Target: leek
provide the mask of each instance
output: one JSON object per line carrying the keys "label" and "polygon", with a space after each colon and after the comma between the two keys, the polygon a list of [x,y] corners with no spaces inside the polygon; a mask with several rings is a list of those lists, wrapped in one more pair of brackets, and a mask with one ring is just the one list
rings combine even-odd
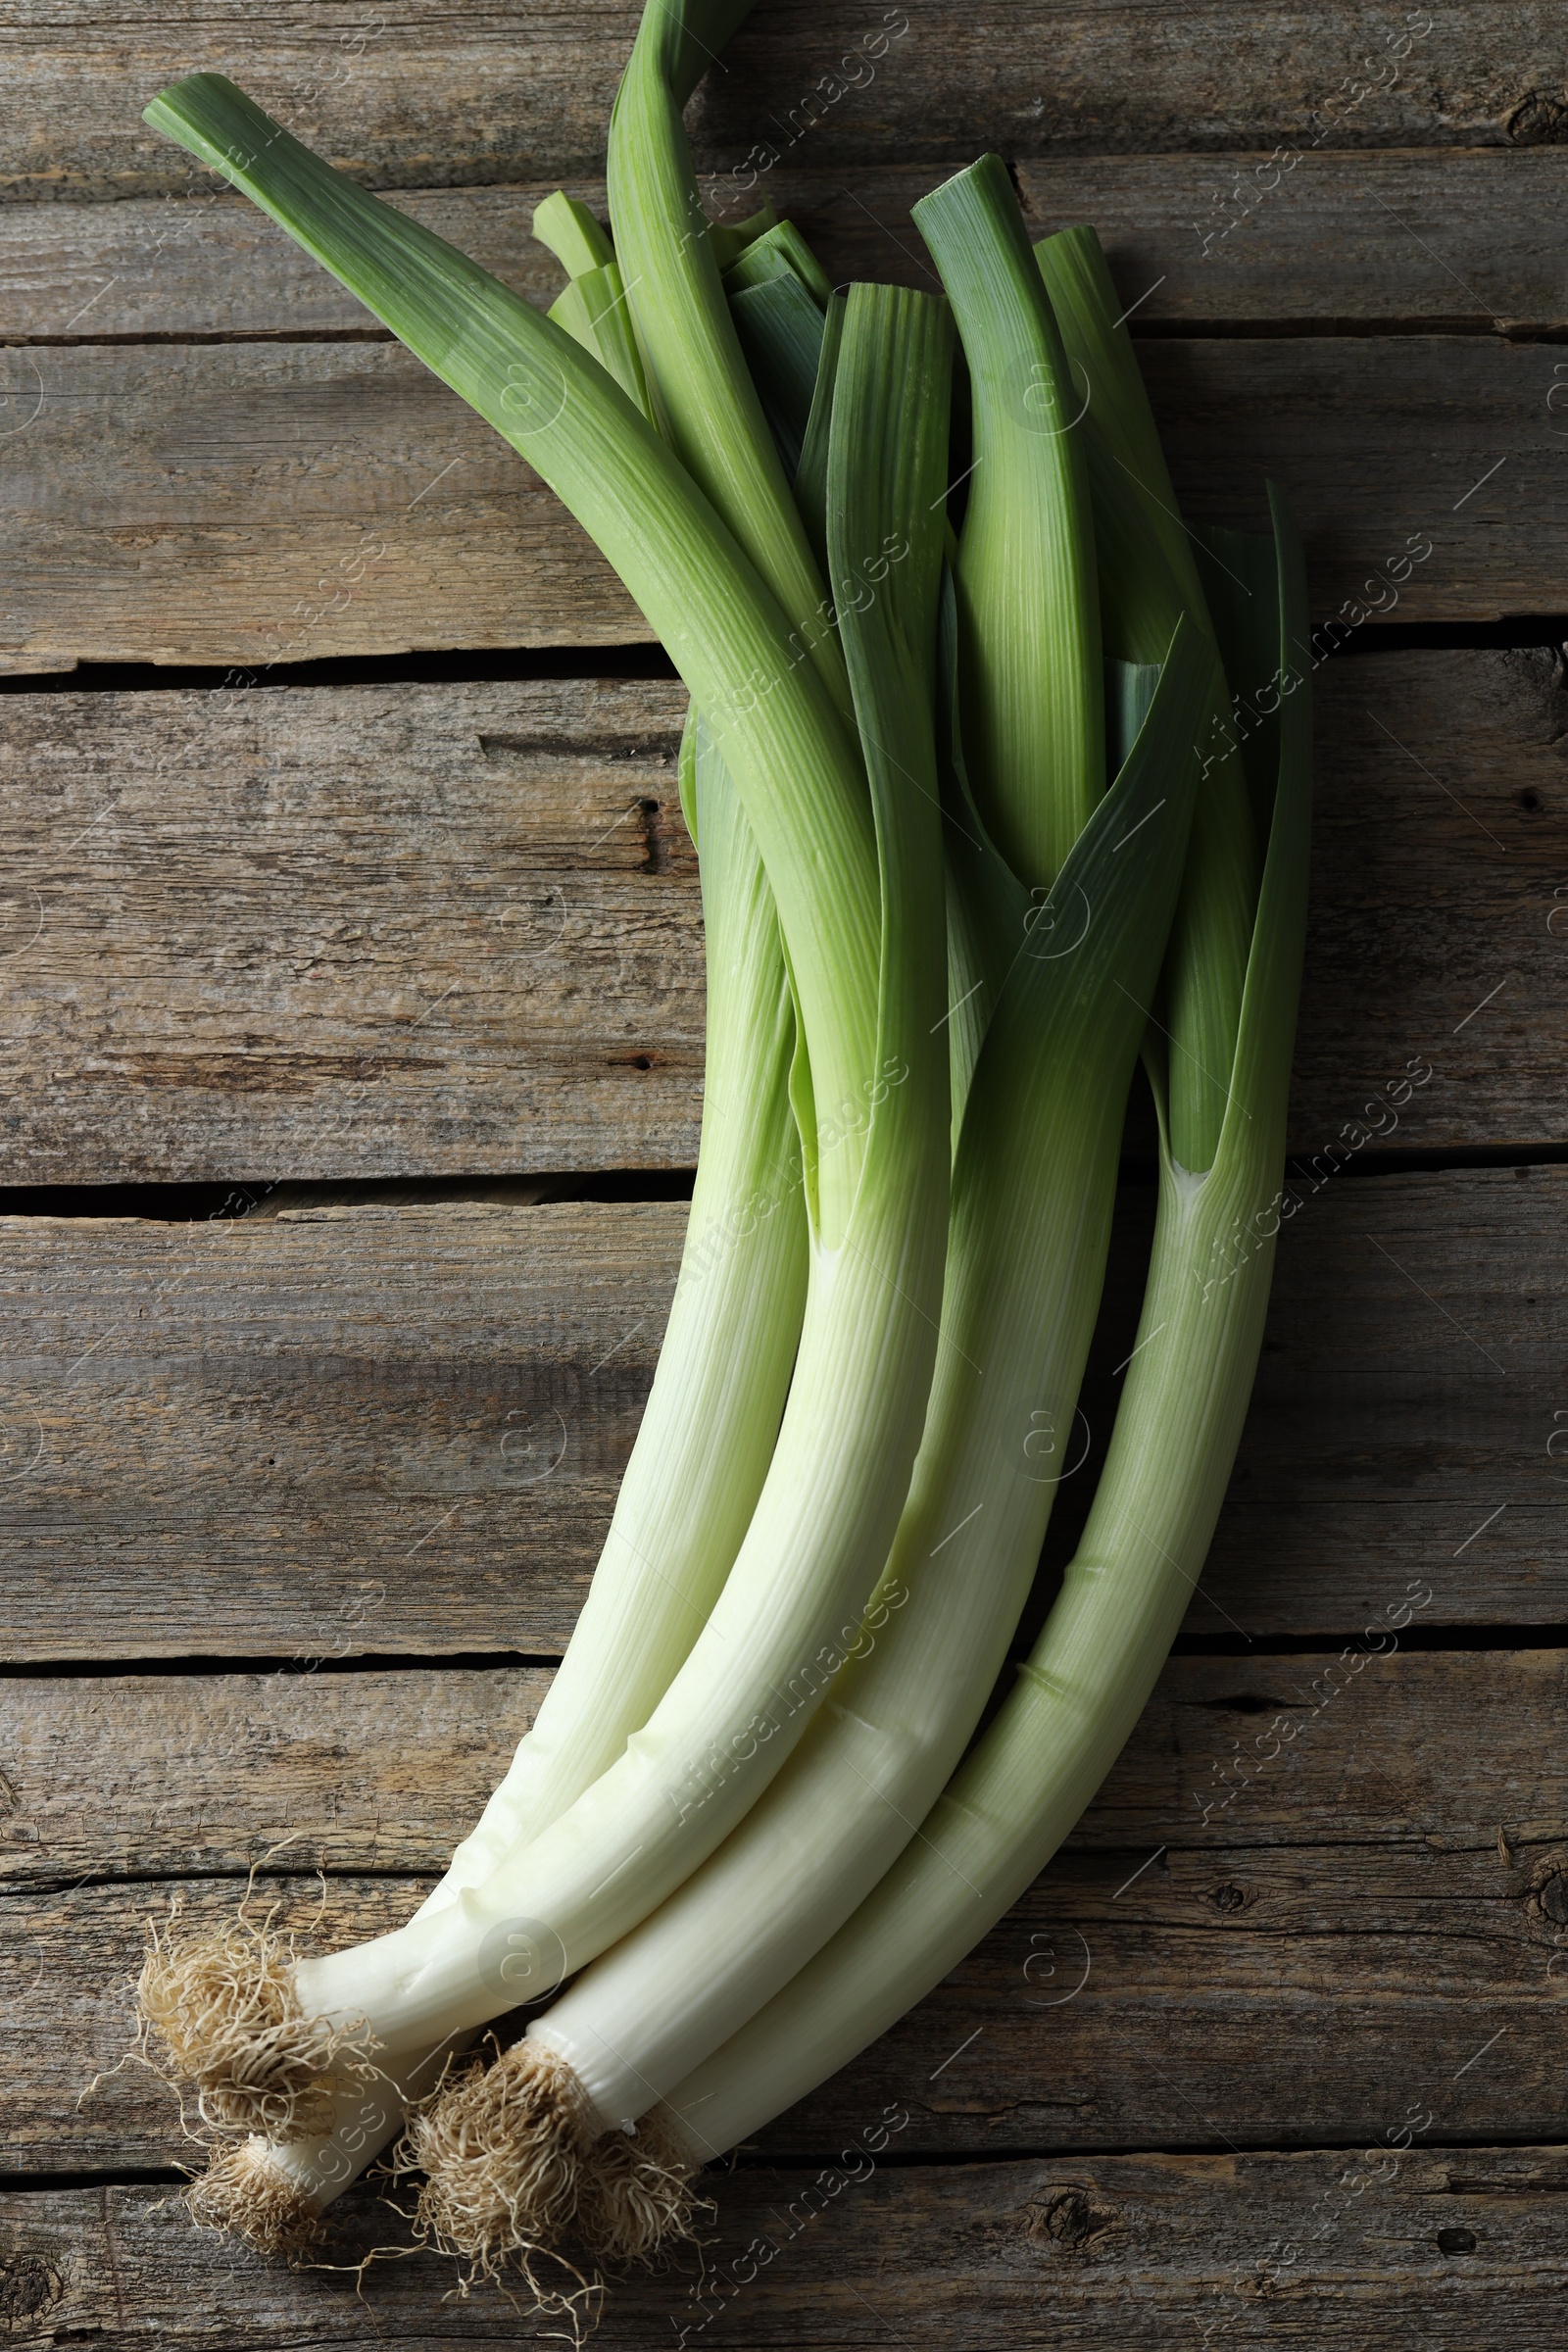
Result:
{"label": "leek", "polygon": [[[545,319],[441,241],[326,168],[217,75],[175,84],[147,113],[298,238],[540,471],[619,570],[691,690],[680,792],[700,854],[711,974],[708,1102],[692,1216],[660,1371],[582,1620],[537,1724],[420,1913],[361,1948],[296,1960],[275,1937],[153,1952],[143,1990],[211,2119],[278,2128],[221,2162],[193,2202],[270,2244],[299,2243],[416,2094],[422,2230],[480,2263],[576,2240],[611,2258],[655,2252],[688,2227],[694,2170],[821,2080],[940,1977],[1045,1865],[1137,1719],[1202,1561],[1239,1435],[1261,1333],[1302,931],[1308,786],[1304,690],[1240,754],[1210,755],[1231,673],[1305,671],[1299,553],[1278,499],[1272,544],[1188,531],[1177,512],[1134,356],[1091,230],[1030,244],[1004,166],[987,156],[915,208],[951,304],[887,287],[835,292],[790,221],[706,221],[681,109],[751,0],[648,0],[610,126],[611,233],[562,193],[534,220],[569,280]],[[1141,1036],[1160,1117],[1160,1202],[1143,1324],[1090,1523],[1044,1634],[996,1720],[960,1761],[1018,1618],[1043,1535],[1102,1281],[1124,1098]],[[587,1970],[501,2062],[426,2098],[432,2077],[486,2020]],[[974,431],[958,537],[947,525],[954,323]]]}
{"label": "leek", "polygon": [[[847,2062],[941,1981],[1039,1874],[1086,1806],[1143,1709],[1201,1571],[1246,1416],[1268,1299],[1305,916],[1310,819],[1307,613],[1299,547],[1281,495],[1270,487],[1274,543],[1213,533],[1220,560],[1242,569],[1250,596],[1273,607],[1272,646],[1282,673],[1299,682],[1282,709],[1269,844],[1236,1033],[1230,1103],[1211,1168],[1197,1178],[1174,1161],[1163,1112],[1156,1236],[1143,1312],[1107,1459],[1084,1534],[1047,1624],[1010,1695],[899,1861],[830,1944],[739,2033],[670,2092],[658,2122],[694,2167],[745,2139]],[[1238,1231],[1257,1244],[1223,1283],[1213,1280],[1215,1263],[1232,1264]]]}
{"label": "leek", "polygon": [[[1126,662],[1155,661],[1180,611],[1213,640],[1213,625],[1195,549],[1199,542],[1182,521],[1138,364],[1101,246],[1092,228],[1062,230],[1035,247],[1035,258],[1088,403],[1082,427],[1099,541],[1112,556],[1102,567],[1108,647]],[[1205,753],[1186,889],[1178,913],[1160,1023],[1170,1048],[1168,1119],[1176,1163],[1198,1172],[1211,1164],[1227,1106],[1231,1061],[1251,936],[1258,876],[1256,831],[1241,760],[1231,746],[1224,673],[1217,663],[1198,741]],[[1267,824],[1272,794],[1265,792],[1256,814]]]}
{"label": "leek", "polygon": [[1076,407],[1065,354],[1004,165],[990,155],[915,204],[911,215],[930,248],[954,307],[969,367],[974,455],[956,574],[960,619],[959,658],[966,758],[975,798],[992,839],[1012,870],[1031,887],[1050,887],[1091,810],[1089,779],[1103,775],[1103,696],[1092,524],[1083,456],[1072,426]]}
{"label": "leek", "polygon": [[[935,795],[909,794],[870,736],[862,771],[809,664],[794,656],[779,609],[719,519],[618,387],[569,340],[445,246],[320,165],[217,76],[195,76],[148,111],[270,210],[534,462],[600,540],[672,649],[740,791],[778,906],[804,1039],[791,1079],[807,1152],[812,1246],[800,1361],[762,1495],[721,1597],[662,1701],[612,1768],[539,1838],[520,1837],[485,1885],[358,1951],[299,1962],[281,1995],[308,2047],[411,2050],[483,2021],[514,1997],[492,1956],[521,1934],[573,1969],[637,1922],[721,1840],[802,1735],[819,1692],[781,1704],[780,1691],[864,1604],[867,1563],[884,1556],[906,1486],[929,1383],[941,1283],[947,1198],[945,1052],[934,1045],[942,995],[926,945],[940,919],[941,869]],[[869,904],[862,885],[868,845],[879,870]]]}
{"label": "leek", "polygon": [[[654,1709],[710,1612],[760,1493],[784,1400],[804,1304],[805,1257],[799,1150],[787,1089],[794,1027],[773,908],[750,829],[710,739],[691,712],[681,745],[680,791],[693,842],[700,840],[709,992],[704,1126],[680,1275],[652,1392],[619,1494],[606,1547],[564,1659],[499,1789],[421,1910],[439,1907],[462,1886],[476,1885],[512,1837],[537,1835],[589,1786]],[[220,2155],[190,2195],[194,2215],[272,2251],[313,2243],[323,2208],[395,2137],[410,2099],[430,2092],[465,2038],[449,2036],[369,2080],[355,2075],[334,2091],[310,2138],[251,2139]],[[595,298],[574,307],[563,296],[550,313],[647,410],[647,389],[608,239],[587,208],[559,192],[535,209],[534,231]],[[508,1957],[511,1975],[527,1966],[526,1952]]]}
{"label": "leek", "polygon": [[[1070,855],[1056,891],[1077,934],[1071,945],[1022,940],[980,1058],[956,1168],[941,1345],[922,1450],[860,1657],[843,1667],[807,1739],[721,1850],[536,2022],[492,2074],[452,2089],[412,2132],[410,2157],[430,2175],[420,2211],[440,2240],[488,2267],[614,2211],[614,2254],[647,2252],[616,2189],[633,2165],[643,2225],[666,2218],[650,2191],[664,2158],[634,2122],[805,1965],[898,1856],[958,1760],[1001,1667],[1035,1572],[1056,1483],[1050,1466],[1053,1433],[1069,1429],[1102,1283],[1126,1094],[1143,1026],[1136,1000],[1153,986],[1176,895],[1197,767],[1191,740],[1209,673],[1204,641],[1184,621],[1136,750]],[[854,397],[859,374],[853,295],[838,398]],[[542,2162],[532,2083],[561,2129]],[[875,394],[896,416],[896,390],[876,383]]]}

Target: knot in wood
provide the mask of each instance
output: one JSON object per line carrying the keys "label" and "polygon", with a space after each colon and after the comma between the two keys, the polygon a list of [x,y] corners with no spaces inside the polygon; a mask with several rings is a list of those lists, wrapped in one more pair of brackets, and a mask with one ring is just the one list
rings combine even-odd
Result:
{"label": "knot in wood", "polygon": [[1535,1868],[1527,1894],[1527,1910],[1529,1914],[1556,1926],[1568,1925],[1568,1856],[1557,1853],[1542,1859]]}
{"label": "knot in wood", "polygon": [[1094,2242],[1115,2226],[1115,2213],[1095,2207],[1089,2188],[1080,2184],[1069,2184],[1053,2193],[1029,2211],[1025,2233],[1033,2239],[1048,2238],[1071,2253],[1086,2254]]}
{"label": "knot in wood", "polygon": [[0,2330],[10,2331],[30,2321],[60,2298],[63,2289],[61,2278],[45,2261],[31,2253],[24,2252],[0,2257]]}
{"label": "knot in wood", "polygon": [[1560,99],[1539,91],[1530,91],[1506,119],[1504,131],[1511,142],[1523,145],[1559,143],[1568,139],[1568,106]]}

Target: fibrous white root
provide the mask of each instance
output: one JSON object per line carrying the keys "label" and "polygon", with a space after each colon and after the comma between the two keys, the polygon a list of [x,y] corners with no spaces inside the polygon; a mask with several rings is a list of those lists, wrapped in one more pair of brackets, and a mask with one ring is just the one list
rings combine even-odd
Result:
{"label": "fibrous white root", "polygon": [[138,1984],[139,2017],[167,2051],[174,2077],[196,2086],[202,2120],[217,2132],[253,2133],[279,2140],[308,2137],[331,2128],[334,2094],[346,2082],[374,2075],[368,2050],[349,2030],[304,2015],[294,1988],[292,1939],[240,1918],[224,1926],[185,1935],[149,1926],[149,1946]]}
{"label": "fibrous white root", "polygon": [[594,2135],[594,2113],[573,2070],[556,2051],[525,2039],[514,2044],[493,2065],[469,2069],[413,2115],[398,2163],[424,2171],[415,2227],[442,2249],[466,2257],[480,2277],[495,2277],[506,2261],[553,2251],[571,2235],[576,2218],[582,2156]]}
{"label": "fibrous white root", "polygon": [[644,2116],[633,2134],[616,2130],[604,2133],[585,2157],[580,2172],[576,2232],[582,2247],[596,2259],[617,2268],[637,2263],[654,2267],[696,2238],[698,2217],[712,2214],[712,2202],[696,2192],[699,2166],[680,2149],[672,2135],[652,2116]]}

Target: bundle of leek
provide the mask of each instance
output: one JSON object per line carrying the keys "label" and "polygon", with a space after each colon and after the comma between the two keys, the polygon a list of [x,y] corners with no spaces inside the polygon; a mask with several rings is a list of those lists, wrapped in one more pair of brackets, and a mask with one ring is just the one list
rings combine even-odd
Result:
{"label": "bundle of leek", "polygon": [[[223,2145],[192,2206],[260,2243],[292,2249],[414,2106],[404,2160],[424,2172],[419,2227],[483,2269],[557,2247],[610,2260],[658,2254],[688,2229],[699,2168],[824,2077],[932,1984],[1023,1889],[1087,1802],[1145,1702],[1204,1554],[1241,1429],[1269,1284],[1267,1240],[1216,1284],[1211,1261],[1276,1185],[1301,938],[1307,787],[1304,691],[1251,757],[1200,763],[1194,741],[1254,665],[1298,675],[1299,557],[1278,506],[1273,543],[1185,533],[1093,233],[1029,246],[1004,169],[988,157],[915,209],[949,299],[861,284],[836,295],[788,221],[710,227],[699,203],[681,109],[748,0],[650,0],[611,123],[611,236],[564,196],[535,217],[570,280],[547,321],[445,244],[327,169],[216,75],[176,84],[147,114],[270,212],[530,461],[614,563],[692,691],[681,786],[702,867],[710,973],[709,1090],[686,1258],[647,1416],[583,1617],[540,1719],[434,1894],[406,1926],[362,1947],[306,1957],[267,1931],[154,1937],[142,2005]],[[1141,1044],[1160,1110],[1161,1197],[1143,1330],[1085,1541],[1020,1685],[965,1758],[1032,1580],[1100,1300],[1125,1101]],[[560,1994],[494,2064],[447,2068],[490,2018]],[[972,448],[949,455],[955,326],[968,379]],[[945,519],[957,473],[968,483],[957,539]]]}

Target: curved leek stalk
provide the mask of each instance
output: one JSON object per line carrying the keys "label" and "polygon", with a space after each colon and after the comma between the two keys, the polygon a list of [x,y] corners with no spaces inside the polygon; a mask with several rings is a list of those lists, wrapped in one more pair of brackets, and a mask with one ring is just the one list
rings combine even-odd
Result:
{"label": "curved leek stalk", "polygon": [[1305,912],[1310,821],[1307,617],[1299,547],[1281,497],[1271,489],[1275,546],[1225,535],[1226,562],[1244,561],[1253,596],[1277,598],[1274,643],[1282,672],[1298,682],[1281,714],[1277,784],[1267,857],[1237,1033],[1231,1098],[1214,1163],[1200,1178],[1180,1169],[1163,1144],[1155,1242],[1140,1329],[1097,1498],[1061,1592],[1012,1692],[897,1864],[833,1940],[753,2020],[671,2092],[657,2117],[701,2162],[748,2137],[856,2055],[942,1979],[1037,1877],[1089,1801],[1145,1705],[1202,1568],[1247,1411],[1268,1299]]}
{"label": "curved leek stalk", "polygon": [[[1215,633],[1193,535],[1182,521],[1130,335],[1097,235],[1090,227],[1075,227],[1048,238],[1033,249],[1075,373],[1083,379],[1088,404],[1082,426],[1092,488],[1108,651],[1134,663],[1156,661],[1180,611],[1212,640]],[[1254,918],[1259,867],[1255,830],[1241,760],[1229,744],[1226,679],[1218,668],[1198,738],[1203,761],[1183,901],[1178,910],[1161,1011],[1170,1046],[1169,1115],[1171,1146],[1178,1165],[1199,1172],[1210,1166],[1225,1115],[1237,1025]]]}
{"label": "curved leek stalk", "polygon": [[1093,529],[1070,370],[1005,167],[989,155],[915,204],[911,216],[930,248],[954,309],[970,372],[974,458],[956,571],[960,619],[959,655],[966,760],[979,811],[1006,862],[1028,887],[1053,883],[1103,785],[1103,698]]}
{"label": "curved leek stalk", "polygon": [[1070,1430],[1107,1253],[1125,1098],[1144,1025],[1136,1004],[1154,983],[1177,892],[1197,768],[1191,738],[1211,664],[1205,641],[1182,620],[1152,712],[1123,773],[1075,845],[1046,909],[1017,954],[980,1055],[956,1160],[938,1369],[912,1488],[873,1608],[866,1655],[842,1669],[807,1740],[719,1853],[529,2028],[528,2038],[567,2061],[605,2130],[629,2125],[807,1963],[902,1851],[956,1764],[1000,1670],[1036,1568],[1058,1480],[1057,1435]]}
{"label": "curved leek stalk", "polygon": [[[802,1736],[827,1680],[811,1662],[836,1640],[848,1643],[898,1521],[929,1391],[948,1217],[946,1050],[935,1034],[942,983],[927,947],[941,927],[942,865],[929,711],[922,715],[915,645],[934,618],[941,523],[911,493],[899,506],[903,560],[889,566],[868,611],[896,614],[912,656],[891,678],[852,668],[884,860],[884,1094],[871,1118],[858,1193],[840,1249],[813,1248],[800,1359],[768,1479],[729,1580],[672,1689],[612,1768],[544,1836],[506,1856],[479,1888],[357,1951],[300,1963],[295,1979],[306,2013],[363,2025],[392,2050],[480,2023],[513,2002],[515,1985],[497,1976],[495,1954],[519,1947],[536,1956],[537,1987],[583,1965],[635,1925],[721,1842]],[[920,414],[945,425],[946,347],[928,337],[905,351]],[[919,298],[858,287],[849,305],[871,339]],[[925,767],[933,789],[909,789]]]}
{"label": "curved leek stalk", "polygon": [[[942,990],[927,946],[941,918],[941,864],[935,802],[891,779],[869,742],[870,802],[830,702],[790,646],[779,609],[717,516],[622,393],[574,344],[452,250],[320,165],[218,77],[200,76],[167,93],[148,111],[272,212],[535,463],[606,549],[673,653],[741,792],[776,899],[805,1038],[795,1099],[851,1106],[847,1180],[811,1119],[811,1182],[824,1208],[812,1255],[798,1369],[763,1494],[718,1603],[655,1715],[590,1790],[475,1890],[359,1950],[299,1963],[291,1985],[304,2013],[398,2052],[466,2029],[513,2003],[516,1979],[501,1969],[526,1942],[540,1971],[575,1969],[632,1926],[721,1841],[799,1739],[820,1694],[780,1696],[864,1605],[866,1562],[884,1558],[906,1494],[928,1392],[945,1243],[948,1174],[946,1054],[934,1043]],[[909,583],[933,568],[940,525],[929,514],[908,520]],[[875,896],[864,889],[874,838]]]}
{"label": "curved leek stalk", "polygon": [[876,1066],[881,893],[874,825],[858,752],[816,672],[790,638],[791,622],[719,515],[620,387],[566,334],[450,245],[363,190],[310,153],[220,75],[199,74],[159,94],[145,117],[227,177],[327,268],[537,468],[612,564],[684,677],[739,788],[777,903],[818,1102],[862,1105]]}
{"label": "curved leek stalk", "polygon": [[[511,1843],[539,1835],[600,1775],[659,1703],[714,1602],[761,1490],[788,1389],[805,1299],[806,1225],[799,1147],[788,1092],[795,1026],[772,900],[732,781],[694,710],[682,737],[679,788],[693,841],[701,841],[708,1004],[704,1124],[679,1278],[652,1390],[586,1603],[537,1718],[495,1794],[420,1911],[436,1909],[481,1879]],[[466,2036],[410,2053],[377,2081],[348,2080],[334,2095],[330,2120],[308,2139],[269,2142],[259,2135],[220,2162],[194,2194],[199,2213],[244,2234],[258,2208],[257,2180],[286,2182],[303,2229],[393,2139],[410,2101],[430,2092]],[[535,210],[534,227],[588,294],[577,307],[551,311],[642,406],[647,392],[609,243],[588,210],[558,192]]]}
{"label": "curved leek stalk", "polygon": [[[714,1605],[762,1489],[789,1387],[804,1308],[808,1242],[799,1147],[788,1093],[795,1025],[770,894],[732,781],[694,724],[682,744],[683,779],[701,835],[708,988],[706,1099],[698,1164],[677,1285],[651,1392],[593,1581],[563,1662],[499,1788],[421,1909],[438,1910],[480,1882],[503,1851],[543,1832],[610,1766],[660,1702]],[[198,2209],[242,2230],[255,2201],[257,2167],[269,2166],[316,2215],[395,2136],[408,2099],[431,2088],[456,2045],[450,2037],[389,2063],[377,2081],[350,2080],[334,2097],[332,2120],[306,2140],[252,2141],[197,2194]]]}

